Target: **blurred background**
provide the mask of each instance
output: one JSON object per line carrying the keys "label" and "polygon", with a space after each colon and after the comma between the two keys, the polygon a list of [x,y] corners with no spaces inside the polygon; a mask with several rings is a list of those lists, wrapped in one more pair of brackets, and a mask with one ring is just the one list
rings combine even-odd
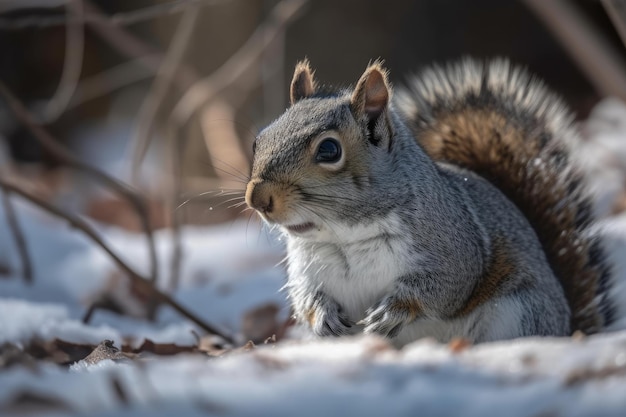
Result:
{"label": "blurred background", "polygon": [[282,337],[289,326],[289,305],[281,292],[285,273],[279,265],[284,253],[281,243],[262,236],[260,222],[242,201],[251,158],[251,144],[257,132],[285,110],[293,67],[300,58],[309,58],[320,82],[341,87],[356,82],[370,60],[383,58],[395,85],[402,85],[406,77],[433,63],[444,64],[468,55],[476,58],[507,57],[538,75],[570,104],[581,124],[584,145],[578,150],[598,190],[597,205],[603,216],[626,210],[626,105],[626,0],[523,0],[389,0],[385,1],[277,0],[0,0],[0,297],[28,300],[30,310],[40,301],[59,302],[70,308],[71,316],[96,325],[106,324],[141,340],[137,325],[106,314],[92,315],[96,308],[136,317],[156,319],[156,326],[176,325],[178,337],[193,338],[178,316],[156,314],[163,302],[210,334],[221,334],[207,322],[226,330],[223,339],[261,342]]}
{"label": "blurred background", "polygon": [[[300,58],[309,57],[319,80],[334,85],[353,84],[370,60],[383,57],[396,85],[425,65],[450,61],[466,55],[482,58],[504,56],[531,69],[566,99],[582,119],[601,98],[611,94],[624,97],[624,47],[613,19],[623,13],[623,1],[582,1],[418,0],[356,1],[194,0],[5,0],[0,1],[0,80],[31,115],[33,120],[83,160],[138,188],[150,202],[152,226],[161,228],[172,222],[167,206],[187,203],[178,210],[181,221],[192,223],[217,223],[239,215],[243,207],[228,208],[213,191],[243,189],[251,155],[250,146],[255,133],[285,109],[292,67]],[[4,99],[0,105],[0,127],[4,160],[12,162],[12,169],[66,209],[84,212],[97,220],[138,230],[138,221],[126,203],[96,184],[87,183],[35,137],[30,127],[11,110]],[[175,189],[175,201],[167,201]]]}

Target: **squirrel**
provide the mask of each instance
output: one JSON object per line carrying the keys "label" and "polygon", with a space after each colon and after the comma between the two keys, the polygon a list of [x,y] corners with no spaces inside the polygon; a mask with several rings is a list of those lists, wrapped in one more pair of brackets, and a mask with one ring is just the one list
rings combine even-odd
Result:
{"label": "squirrel", "polygon": [[451,65],[427,69],[394,94],[381,60],[369,64],[354,88],[334,90],[318,86],[308,60],[297,63],[290,88],[290,107],[254,138],[251,174],[245,193],[246,203],[268,223],[284,232],[287,249],[287,291],[296,318],[319,336],[338,336],[362,333],[383,335],[399,346],[425,336],[445,343],[458,337],[476,343],[528,336],[567,336],[577,330],[592,335],[613,323],[615,310],[608,293],[612,272],[601,240],[590,231],[595,218],[585,178],[572,159],[572,150],[580,140],[569,109],[542,82],[503,58],[484,62],[467,58]]}

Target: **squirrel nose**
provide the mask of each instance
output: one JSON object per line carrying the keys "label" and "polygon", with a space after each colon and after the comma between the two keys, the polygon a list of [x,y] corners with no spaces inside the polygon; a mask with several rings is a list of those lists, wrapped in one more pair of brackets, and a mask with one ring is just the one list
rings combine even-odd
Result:
{"label": "squirrel nose", "polygon": [[274,208],[274,201],[269,187],[263,182],[255,182],[253,181],[248,184],[246,192],[246,203],[252,208],[265,214],[271,213]]}

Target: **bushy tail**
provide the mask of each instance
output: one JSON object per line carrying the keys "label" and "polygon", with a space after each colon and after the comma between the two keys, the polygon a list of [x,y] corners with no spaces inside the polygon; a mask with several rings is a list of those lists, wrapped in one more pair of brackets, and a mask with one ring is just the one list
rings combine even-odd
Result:
{"label": "bushy tail", "polygon": [[478,173],[499,188],[525,215],[536,232],[555,274],[560,280],[572,311],[572,328],[589,334],[597,332],[613,321],[613,309],[607,296],[610,271],[601,243],[590,232],[592,217],[591,196],[586,190],[584,177],[571,160],[571,149],[581,140],[572,125],[573,117],[561,100],[546,89],[540,81],[533,78],[524,70],[510,65],[505,59],[483,63],[467,59],[457,64],[442,68],[437,67],[427,70],[410,82],[409,88],[398,93],[397,102],[400,111],[405,114],[419,143],[434,160],[452,163]]}

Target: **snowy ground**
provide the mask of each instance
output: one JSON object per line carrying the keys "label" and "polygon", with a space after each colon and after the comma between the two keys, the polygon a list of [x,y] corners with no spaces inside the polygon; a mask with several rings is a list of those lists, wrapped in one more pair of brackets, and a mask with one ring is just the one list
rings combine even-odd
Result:
{"label": "snowy ground", "polygon": [[[626,334],[616,334],[580,341],[561,339],[533,339],[480,346],[455,353],[448,347],[422,340],[398,352],[376,338],[329,342],[294,342],[210,360],[199,357],[177,357],[134,363],[115,363],[109,360],[90,366],[79,364],[72,366],[69,371],[50,366],[35,371],[19,368],[0,373],[0,403],[11,413],[11,402],[27,392],[60,414],[181,416],[214,415],[318,416],[323,415],[379,415],[552,416],[623,416],[626,409]],[[13,409],[20,410],[19,403]]]}
{"label": "snowy ground", "polygon": [[[138,317],[142,311],[125,292],[124,279],[102,251],[64,223],[50,218],[22,201],[17,207],[34,262],[35,285],[25,285],[20,278],[19,264],[7,226],[0,220],[0,265],[15,272],[0,275],[0,416],[33,414],[115,416],[135,415],[166,416],[226,415],[309,416],[327,415],[548,416],[626,416],[626,330],[589,337],[523,339],[475,346],[443,345],[425,339],[397,351],[376,337],[319,341],[299,338],[294,330],[291,340],[230,351],[216,358],[214,348],[201,348],[203,332],[167,307],[160,309],[155,323],[98,310],[89,324],[80,322],[91,299],[115,286],[117,300]],[[286,302],[279,290],[285,281],[281,267],[274,266],[283,258],[280,243],[258,233],[258,228],[236,223],[224,226],[184,229],[183,239],[186,254],[181,284],[172,296],[207,321],[244,342],[249,336],[245,314],[264,305],[279,324],[289,315]],[[598,191],[598,212],[609,217],[622,193],[626,169],[626,108],[617,102],[602,102],[585,127],[590,147],[583,152]],[[30,362],[18,353],[35,342],[93,347],[107,338],[117,346],[138,347],[146,339],[157,344],[175,344],[188,352],[171,356],[114,354],[115,359],[79,361],[68,367],[41,361]],[[100,231],[115,250],[138,269],[145,270],[147,258],[143,236],[100,226]],[[626,215],[610,217],[603,226],[612,240],[612,255],[626,274]],[[169,235],[165,232],[156,235],[161,260],[169,253]],[[626,307],[626,278],[616,285],[615,294]],[[18,351],[11,362],[11,349]],[[617,326],[626,329],[626,319]]]}

